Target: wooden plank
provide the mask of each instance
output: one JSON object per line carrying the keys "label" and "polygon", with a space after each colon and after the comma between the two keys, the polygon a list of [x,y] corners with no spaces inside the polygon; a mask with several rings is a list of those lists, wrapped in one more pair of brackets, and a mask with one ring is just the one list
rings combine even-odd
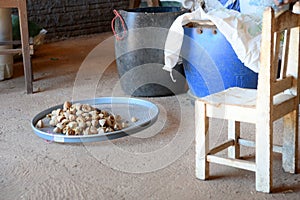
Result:
{"label": "wooden plank", "polygon": [[263,20],[261,48],[261,55],[260,53],[261,62],[259,74],[259,78],[256,110],[257,108],[256,119],[256,132],[255,136],[256,146],[256,155],[255,160],[256,166],[255,170],[256,190],[263,192],[270,192],[272,185],[272,159],[273,151],[272,153],[273,143],[273,120],[272,116],[273,112],[272,110],[273,106],[271,104],[273,103],[272,88],[271,87],[275,81],[274,73],[275,67],[273,61],[274,51],[273,53],[274,44],[279,44],[274,42],[274,24],[276,24],[273,19],[274,19],[274,11],[270,8],[266,8],[263,15]]}
{"label": "wooden plank", "polygon": [[[298,109],[299,99],[299,94],[300,90],[299,87],[299,63],[300,65],[299,44],[300,37],[299,32],[299,20],[300,22],[299,16],[286,22],[289,26],[293,26],[294,21],[298,20],[298,27],[293,29],[289,32],[286,31],[286,35],[290,37],[286,38],[290,40],[290,42],[285,40],[283,48],[287,50],[285,57],[283,57],[284,64],[287,65],[287,73],[293,76],[298,79],[297,81],[293,81],[293,94],[297,94],[297,97],[294,98],[279,104],[276,108],[278,117],[287,113],[284,117],[284,127],[282,153],[282,164],[283,168],[286,172],[295,173],[297,169],[298,149],[298,123],[299,113]],[[294,11],[299,11],[300,7],[300,3],[298,1],[294,6]]]}
{"label": "wooden plank", "polygon": [[22,49],[1,49],[0,51],[0,55],[4,55],[17,54],[21,54],[22,53]]}
{"label": "wooden plank", "polygon": [[152,0],[153,4],[153,6],[158,7],[159,5],[159,0]]}
{"label": "wooden plank", "polygon": [[134,8],[138,8],[140,6],[141,0],[130,0],[129,3],[129,7],[130,9]]}
{"label": "wooden plank", "polygon": [[222,105],[216,106],[207,104],[207,116],[210,117],[229,120],[245,122],[251,123],[255,123],[257,119],[256,114],[256,109],[254,108],[244,107],[228,105]]}
{"label": "wooden plank", "polygon": [[159,1],[157,0],[147,0],[147,5],[150,7],[158,7],[159,5]]}
{"label": "wooden plank", "polygon": [[224,150],[231,146],[233,146],[235,142],[234,141],[232,138],[231,140],[229,140],[213,148],[209,151],[209,154],[212,155]]}
{"label": "wooden plank", "polygon": [[283,92],[288,89],[292,88],[293,84],[293,82],[294,78],[291,76],[289,76],[283,79],[277,80],[274,84],[273,82],[272,88],[273,86],[272,95],[276,95],[282,92]]}
{"label": "wooden plank", "polygon": [[228,148],[228,157],[231,158],[239,158],[240,156],[240,146],[238,142],[238,140],[240,136],[240,122],[229,120],[228,121],[228,140],[230,140],[230,139],[234,141],[233,145]]}
{"label": "wooden plank", "polygon": [[21,43],[21,41],[20,40],[16,40],[14,41],[0,41],[0,45],[20,45]]}
{"label": "wooden plank", "polygon": [[256,100],[257,90],[253,89],[249,89],[236,87],[232,87],[220,92],[201,98],[200,100],[205,102],[208,104],[214,104],[212,105],[218,106],[222,104],[233,105],[244,107],[247,107],[254,108],[256,104]]}
{"label": "wooden plank", "polygon": [[209,162],[219,164],[228,166],[237,168],[246,170],[255,172],[256,168],[256,166],[254,162],[243,160],[238,159],[224,158],[212,155],[208,155],[207,158],[207,159]]}
{"label": "wooden plank", "polygon": [[273,166],[273,123],[271,119],[270,113],[261,113],[261,115],[266,115],[264,116],[259,118],[257,123],[256,126],[256,155],[255,159],[256,167],[256,190],[258,191],[265,192],[269,193],[271,190],[273,182],[272,178]]}
{"label": "wooden plank", "polygon": [[28,25],[27,12],[26,0],[19,0],[18,3],[18,9],[20,24],[20,32],[22,44],[23,64],[24,68],[25,86],[27,93],[28,94],[34,93],[33,92],[33,86],[32,82],[33,80],[33,76],[31,62],[30,54],[29,37]]}
{"label": "wooden plank", "polygon": [[[273,115],[273,119],[274,121],[282,117],[296,109],[299,109],[296,107],[298,107],[295,103],[297,99],[297,97],[296,96],[286,95],[282,95],[281,94],[282,98],[275,99],[278,101],[276,102],[274,102]],[[285,98],[287,99],[284,99]]]}
{"label": "wooden plank", "polygon": [[2,8],[17,8],[19,4],[19,1],[25,1],[23,0],[0,0],[1,9]]}
{"label": "wooden plank", "polygon": [[[289,52],[287,67],[287,74],[289,74],[295,77],[295,81],[293,83],[293,94],[299,94],[300,90],[299,85],[299,78],[298,80],[300,70],[298,70],[298,69],[300,65],[300,57],[299,50],[300,46],[299,42],[300,38],[299,27],[291,29],[290,37]],[[294,6],[294,8],[299,9],[300,9],[300,2],[298,1]]]}
{"label": "wooden plank", "polygon": [[195,145],[196,151],[196,177],[202,180],[204,180],[208,178],[209,174],[209,164],[206,159],[209,152],[209,137],[208,133],[209,123],[208,119],[206,115],[206,107],[204,102],[201,102],[197,100],[195,102],[195,135],[196,147]]}
{"label": "wooden plank", "polygon": [[273,30],[276,32],[280,32],[286,30],[286,29],[290,29],[294,27],[300,26],[300,21],[299,14],[296,14],[288,11],[284,11],[286,12],[280,13],[280,14],[276,16],[276,25]]}
{"label": "wooden plank", "polygon": [[298,146],[298,112],[296,109],[295,111],[285,116],[284,119],[283,147],[282,150],[282,162],[283,168],[285,172],[294,173],[296,173],[297,168]]}
{"label": "wooden plank", "polygon": [[264,116],[258,112],[264,112],[262,113],[270,114],[270,109],[271,103],[273,99],[271,95],[271,83],[275,82],[276,79],[271,76],[275,74],[273,64],[272,65],[274,53],[273,51],[274,45],[274,33],[272,32],[273,26],[272,27],[273,22],[274,12],[271,8],[266,8],[263,15],[263,27],[262,34],[260,56],[260,68],[258,80],[257,99],[257,103],[256,108],[258,113],[254,116],[262,117],[263,118]]}

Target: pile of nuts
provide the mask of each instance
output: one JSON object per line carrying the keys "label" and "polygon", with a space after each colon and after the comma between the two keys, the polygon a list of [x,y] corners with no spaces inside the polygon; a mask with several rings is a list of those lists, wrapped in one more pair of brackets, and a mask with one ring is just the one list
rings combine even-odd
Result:
{"label": "pile of nuts", "polygon": [[[67,135],[86,135],[103,134],[108,132],[112,132],[124,129],[124,128],[128,127],[128,122],[123,121],[120,115],[114,115],[104,110],[100,110],[91,106],[87,104],[82,104],[78,103],[71,105],[73,104],[67,101],[63,105],[62,110],[61,108],[54,110],[50,113],[45,116],[50,119],[49,125],[53,127],[53,132],[62,134]],[[39,120],[36,125],[37,128],[43,128],[44,124],[42,120]],[[134,116],[131,122],[136,122],[137,120]]]}

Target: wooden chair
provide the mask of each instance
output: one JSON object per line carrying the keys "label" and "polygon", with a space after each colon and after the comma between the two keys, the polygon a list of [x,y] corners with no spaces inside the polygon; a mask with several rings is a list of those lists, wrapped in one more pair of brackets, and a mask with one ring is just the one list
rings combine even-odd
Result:
{"label": "wooden chair", "polygon": [[[195,107],[196,159],[196,177],[203,180],[209,178],[209,163],[215,163],[238,168],[255,172],[256,176],[256,190],[263,192],[270,192],[272,188],[272,162],[273,152],[277,152],[282,153],[282,164],[284,171],[292,173],[296,173],[298,148],[298,123],[299,87],[299,35],[300,15],[295,14],[290,11],[286,11],[275,16],[274,12],[271,8],[267,8],[264,13],[263,20],[260,69],[257,90],[251,89],[245,89],[234,87],[218,93],[196,100]],[[209,118],[218,118],[228,120],[228,141],[214,148],[209,148]],[[283,118],[284,129],[282,146],[277,145],[273,146],[273,121]],[[254,123],[256,127],[255,142],[240,137],[240,122]],[[248,160],[244,160],[240,158],[240,145],[255,147],[255,162]],[[282,32],[284,32],[284,37],[280,77],[277,78],[279,54],[281,42]],[[228,158],[217,153],[228,148]],[[294,9],[300,9],[300,4],[299,2],[294,5]]]}
{"label": "wooden chair", "polygon": [[[138,8],[141,2],[141,0],[130,0],[129,7],[130,8]],[[147,5],[150,7],[158,7],[159,5],[159,0],[147,0]]]}
{"label": "wooden chair", "polygon": [[[20,22],[21,42],[21,49],[4,49],[0,50],[0,55],[15,54],[22,53],[23,57],[24,72],[25,80],[25,87],[27,91],[28,94],[33,93],[33,89],[32,80],[33,79],[30,54],[29,37],[28,26],[27,15],[27,11],[26,0],[0,0],[0,7],[3,8],[17,8],[18,10],[19,18]],[[15,43],[17,42],[9,41],[0,41],[0,45],[16,44]]]}

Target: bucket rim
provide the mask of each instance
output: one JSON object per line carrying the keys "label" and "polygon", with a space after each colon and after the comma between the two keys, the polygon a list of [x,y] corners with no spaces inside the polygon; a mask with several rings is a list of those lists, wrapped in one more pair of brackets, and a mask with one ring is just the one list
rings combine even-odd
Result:
{"label": "bucket rim", "polygon": [[145,7],[139,8],[125,9],[121,9],[117,12],[124,12],[132,14],[157,14],[174,13],[183,13],[188,12],[188,10],[180,7],[170,6],[166,7]]}

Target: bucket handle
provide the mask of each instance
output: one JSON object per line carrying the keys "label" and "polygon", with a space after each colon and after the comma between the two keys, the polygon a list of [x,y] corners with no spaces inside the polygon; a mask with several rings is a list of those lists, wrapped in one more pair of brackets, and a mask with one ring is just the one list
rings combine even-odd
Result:
{"label": "bucket handle", "polygon": [[[111,27],[114,35],[117,41],[118,40],[123,40],[127,32],[126,28],[125,23],[122,17],[117,10],[114,9],[113,11],[115,15],[116,16],[112,19],[111,23]],[[114,27],[114,23],[117,18],[119,18],[119,19],[121,22],[123,30],[124,30],[122,35],[120,38],[119,34],[117,34]]]}

